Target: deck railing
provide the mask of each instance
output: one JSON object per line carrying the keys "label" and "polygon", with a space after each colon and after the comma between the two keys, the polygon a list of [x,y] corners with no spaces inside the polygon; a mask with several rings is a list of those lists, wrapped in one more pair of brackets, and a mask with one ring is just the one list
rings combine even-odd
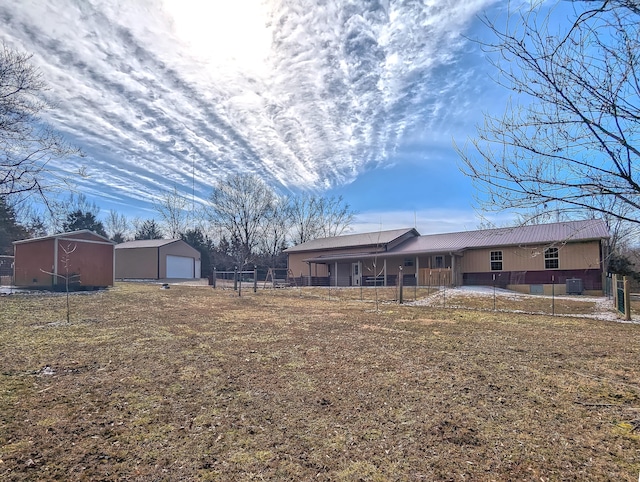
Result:
{"label": "deck railing", "polygon": [[418,271],[419,279],[419,286],[452,286],[453,283],[452,272],[451,268],[423,268]]}

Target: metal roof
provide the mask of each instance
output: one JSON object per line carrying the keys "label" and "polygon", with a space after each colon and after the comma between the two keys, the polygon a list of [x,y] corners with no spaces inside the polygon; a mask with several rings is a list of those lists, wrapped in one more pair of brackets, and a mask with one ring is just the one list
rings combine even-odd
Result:
{"label": "metal roof", "polygon": [[399,229],[367,233],[347,235],[317,239],[286,249],[286,253],[344,248],[364,246],[384,246],[405,235],[413,232],[415,237],[420,235],[414,228]]}
{"label": "metal roof", "polygon": [[151,240],[138,240],[125,242],[120,244],[116,245],[115,249],[141,248],[154,248],[163,246],[177,242],[182,240],[178,239],[155,239]]}
{"label": "metal roof", "polygon": [[11,244],[20,244],[58,238],[66,238],[83,234],[89,234],[101,239],[105,241],[110,243],[115,244],[114,242],[103,236],[88,229],[77,230],[78,231],[59,233],[57,234],[38,237],[15,241]]}
{"label": "metal roof", "polygon": [[414,255],[422,253],[440,253],[459,252],[467,249],[557,243],[576,242],[602,239],[606,239],[610,237],[606,223],[600,219],[570,221],[548,224],[491,229],[419,236],[411,238],[390,250],[383,253],[372,253],[368,252],[322,255],[304,260],[321,263],[342,259],[360,259],[376,257],[387,257],[403,255]]}
{"label": "metal roof", "polygon": [[477,248],[572,242],[609,238],[609,232],[606,223],[600,219],[561,222],[555,223],[480,230],[444,234],[426,235],[411,239],[392,250],[396,254],[426,252],[461,251],[466,249]]}

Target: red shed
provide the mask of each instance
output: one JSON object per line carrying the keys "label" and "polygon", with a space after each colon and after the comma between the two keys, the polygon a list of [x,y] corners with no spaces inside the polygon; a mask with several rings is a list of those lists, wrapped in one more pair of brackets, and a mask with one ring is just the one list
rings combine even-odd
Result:
{"label": "red shed", "polygon": [[45,237],[23,240],[14,242],[14,284],[19,287],[42,288],[61,288],[65,286],[65,280],[68,275],[75,289],[78,287],[86,289],[114,286],[114,249],[115,243],[100,235],[88,230],[82,230],[68,233],[63,233]]}

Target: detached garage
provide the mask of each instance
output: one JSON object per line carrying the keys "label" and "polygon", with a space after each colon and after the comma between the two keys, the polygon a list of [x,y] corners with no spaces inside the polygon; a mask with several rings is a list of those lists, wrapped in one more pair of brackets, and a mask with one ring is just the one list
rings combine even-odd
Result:
{"label": "detached garage", "polygon": [[167,240],[144,240],[132,241],[119,244],[115,247],[115,271],[117,279],[199,279],[201,275],[201,259],[200,252],[182,240],[175,239]]}

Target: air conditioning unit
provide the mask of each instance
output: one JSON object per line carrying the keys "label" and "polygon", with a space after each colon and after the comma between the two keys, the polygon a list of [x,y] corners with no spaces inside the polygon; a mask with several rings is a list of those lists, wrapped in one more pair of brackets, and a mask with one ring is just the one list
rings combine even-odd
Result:
{"label": "air conditioning unit", "polygon": [[583,280],[581,279],[573,278],[571,279],[567,279],[566,282],[566,293],[569,294],[582,294],[583,290]]}

